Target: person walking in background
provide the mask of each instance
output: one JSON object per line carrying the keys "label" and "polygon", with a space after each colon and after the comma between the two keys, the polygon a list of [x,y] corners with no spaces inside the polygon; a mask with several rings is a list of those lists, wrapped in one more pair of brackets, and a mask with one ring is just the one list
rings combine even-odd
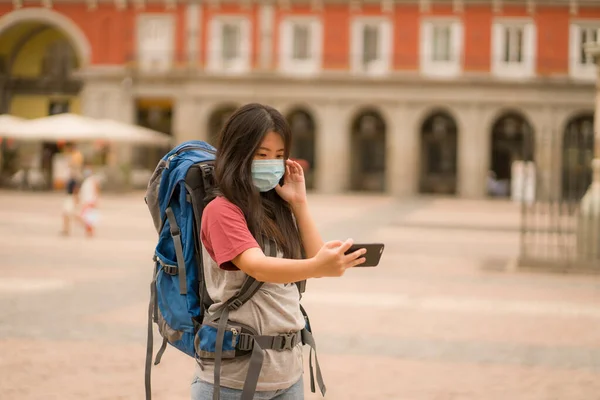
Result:
{"label": "person walking in background", "polygon": [[63,229],[60,233],[67,237],[70,233],[70,229],[71,221],[78,203],[78,193],[83,175],[83,163],[84,165],[83,155],[77,149],[74,143],[66,143],[64,150],[69,158],[69,177],[66,184],[67,197],[65,199],[63,206]]}
{"label": "person walking in background", "polygon": [[84,179],[79,190],[79,202],[81,206],[79,218],[85,229],[86,235],[89,237],[93,237],[95,232],[95,227],[97,224],[99,216],[98,208],[98,203],[100,192],[100,185],[97,177],[93,172],[90,166],[86,166],[83,172]]}

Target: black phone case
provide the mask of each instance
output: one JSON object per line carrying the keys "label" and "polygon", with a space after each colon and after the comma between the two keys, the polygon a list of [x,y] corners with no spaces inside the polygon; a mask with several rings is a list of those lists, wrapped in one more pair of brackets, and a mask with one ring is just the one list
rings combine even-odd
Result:
{"label": "black phone case", "polygon": [[363,244],[357,243],[359,244],[353,244],[350,248],[345,254],[349,254],[362,248],[366,249],[367,253],[363,256],[366,260],[365,263],[355,266],[355,268],[360,267],[374,267],[378,265],[385,247],[385,245],[381,243],[377,243]]}

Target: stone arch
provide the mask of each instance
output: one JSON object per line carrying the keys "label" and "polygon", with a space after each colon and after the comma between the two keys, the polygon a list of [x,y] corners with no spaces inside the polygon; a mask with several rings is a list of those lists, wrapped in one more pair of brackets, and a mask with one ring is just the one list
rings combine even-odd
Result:
{"label": "stone arch", "polygon": [[309,110],[303,107],[296,107],[288,110],[285,115],[292,132],[292,142],[291,157],[299,159],[306,163],[305,168],[305,172],[307,188],[311,189],[314,188],[314,172],[317,167],[316,162],[316,124],[314,114]]}
{"label": "stone arch", "polygon": [[23,8],[25,9],[16,10],[0,17],[0,34],[11,27],[21,23],[32,22],[38,22],[50,25],[63,32],[70,40],[77,54],[80,64],[82,67],[90,64],[92,52],[90,42],[78,25],[69,18],[55,11],[44,8]]}
{"label": "stone arch", "polygon": [[322,123],[321,116],[319,113],[319,108],[315,107],[309,103],[305,102],[295,102],[286,103],[277,109],[285,116],[297,110],[302,110],[310,114],[315,124],[316,133],[318,132],[320,127]]}
{"label": "stone arch", "polygon": [[381,112],[375,108],[369,107],[365,107],[357,112],[351,120],[351,151],[350,166],[351,188],[353,190],[382,192],[386,190],[386,141],[388,125]]}
{"label": "stone arch", "polygon": [[413,120],[415,123],[413,130],[418,136],[423,125],[429,117],[436,113],[445,114],[451,118],[456,125],[457,131],[463,131],[463,126],[462,121],[460,117],[461,116],[460,112],[453,107],[444,105],[445,106],[434,105],[432,106],[427,106],[419,107],[417,113],[417,117]]}
{"label": "stone arch", "polygon": [[594,113],[591,111],[582,111],[577,113],[572,114],[565,124],[562,134],[561,147],[562,151],[561,186],[562,197],[567,200],[579,201],[587,190],[592,180],[592,169],[591,164],[594,157]]}
{"label": "stone arch", "polygon": [[456,194],[457,190],[458,158],[458,123],[452,114],[444,109],[435,109],[430,111],[422,121],[419,128],[420,140],[420,160],[419,192],[423,193],[444,194]]}
{"label": "stone arch", "polygon": [[490,132],[491,136],[490,145],[490,175],[488,191],[491,195],[505,197],[510,196],[511,192],[512,174],[512,169],[514,161],[534,161],[535,151],[535,134],[531,122],[523,112],[515,110],[507,110],[497,115],[491,126]]}
{"label": "stone arch", "polygon": [[585,107],[578,107],[569,110],[563,113],[561,113],[560,118],[558,118],[557,124],[560,128],[558,137],[562,138],[565,130],[571,121],[576,118],[583,116],[594,115],[594,109]]}
{"label": "stone arch", "polygon": [[239,108],[239,105],[232,103],[223,103],[214,107],[209,114],[207,128],[207,140],[211,145],[216,146],[219,134],[223,128],[225,123],[230,116]]}

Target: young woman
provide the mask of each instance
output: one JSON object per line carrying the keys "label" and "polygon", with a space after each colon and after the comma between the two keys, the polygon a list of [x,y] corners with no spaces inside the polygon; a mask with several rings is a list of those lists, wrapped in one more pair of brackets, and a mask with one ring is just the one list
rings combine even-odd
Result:
{"label": "young woman", "polygon": [[[340,276],[348,269],[364,262],[364,248],[345,255],[352,244],[352,240],[323,242],[308,209],[303,170],[299,164],[288,159],[292,140],[290,129],[284,117],[274,108],[259,104],[248,104],[238,109],[227,121],[220,135],[215,166],[215,175],[220,195],[210,202],[203,212],[201,234],[204,257],[204,270],[208,293],[214,302],[208,311],[208,317],[227,302],[240,288],[248,275],[265,284],[245,304],[229,313],[229,321],[252,327],[260,335],[277,335],[298,332],[304,328],[305,322],[299,303],[299,292],[295,282],[311,278]],[[302,349],[299,345],[284,351],[266,350],[254,399],[300,400],[304,399]],[[239,400],[250,362],[250,357],[236,357],[222,360],[220,368],[220,400]],[[192,400],[212,400],[215,363],[202,359],[192,386]],[[276,243],[277,251],[268,257],[262,249],[271,241]]]}

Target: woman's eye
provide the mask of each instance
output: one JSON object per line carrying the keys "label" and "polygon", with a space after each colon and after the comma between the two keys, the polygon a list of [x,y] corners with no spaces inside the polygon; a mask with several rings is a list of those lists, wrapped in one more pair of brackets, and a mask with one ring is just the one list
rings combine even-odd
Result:
{"label": "woman's eye", "polygon": [[266,154],[257,154],[257,156],[261,158],[265,158],[266,156]]}
{"label": "woman's eye", "polygon": [[282,159],[285,157],[282,155],[277,155],[277,159]]}

